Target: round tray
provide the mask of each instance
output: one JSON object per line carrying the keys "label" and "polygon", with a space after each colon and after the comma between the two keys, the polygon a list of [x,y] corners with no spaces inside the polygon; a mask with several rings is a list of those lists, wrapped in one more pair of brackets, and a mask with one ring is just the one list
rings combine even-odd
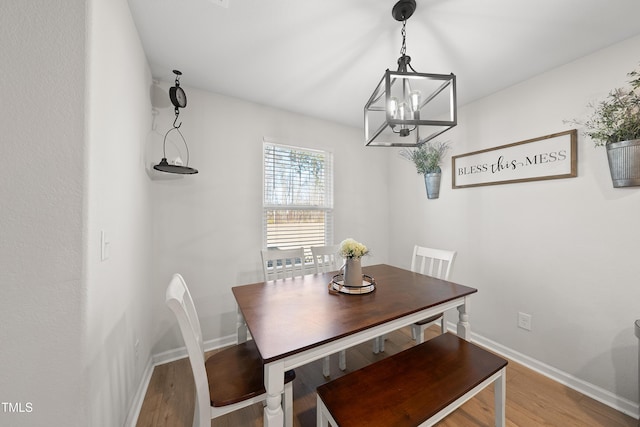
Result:
{"label": "round tray", "polygon": [[373,292],[375,289],[375,280],[371,277],[367,275],[363,274],[363,278],[362,285],[344,285],[344,278],[343,274],[334,275],[328,291],[332,293],[356,294],[365,294]]}

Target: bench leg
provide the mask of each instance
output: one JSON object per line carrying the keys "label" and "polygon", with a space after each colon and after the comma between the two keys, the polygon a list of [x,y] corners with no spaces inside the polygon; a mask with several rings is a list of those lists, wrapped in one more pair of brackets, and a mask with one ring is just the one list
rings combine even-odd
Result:
{"label": "bench leg", "polygon": [[500,377],[494,382],[495,415],[495,427],[505,427],[506,423],[506,368],[502,368]]}
{"label": "bench leg", "polygon": [[504,368],[487,378],[482,382],[455,400],[430,418],[423,422],[419,427],[428,427],[436,424],[461,406],[491,384],[494,383],[495,403],[496,408],[495,417],[495,425],[498,427],[505,427],[505,419],[504,410],[506,402],[506,383],[504,383],[506,368]]}
{"label": "bench leg", "polygon": [[328,425],[334,427],[338,427],[335,421],[327,409],[320,397],[317,394],[317,403],[316,408],[317,414],[316,418],[318,423],[316,423],[317,427],[327,427]]}

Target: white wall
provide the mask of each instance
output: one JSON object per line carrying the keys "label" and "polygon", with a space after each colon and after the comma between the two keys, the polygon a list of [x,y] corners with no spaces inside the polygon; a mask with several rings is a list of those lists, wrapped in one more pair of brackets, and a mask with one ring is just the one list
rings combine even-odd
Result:
{"label": "white wall", "polygon": [[[479,289],[472,302],[471,319],[474,332],[632,402],[638,402],[637,342],[632,326],[640,314],[637,258],[640,227],[635,223],[640,205],[640,188],[614,189],[611,183],[604,148],[594,148],[591,141],[580,135],[578,142],[578,178],[452,190],[451,185],[451,168],[449,160],[444,168],[440,199],[427,201],[422,183],[411,164],[395,155],[391,161],[390,224],[390,261],[408,268],[412,246],[417,244],[458,250],[458,255],[450,279]],[[460,108],[458,127],[442,137],[453,142],[451,156],[537,137],[572,128],[562,120],[587,116],[587,102],[601,99],[612,89],[627,82],[626,73],[637,67],[640,38],[636,37]],[[519,310],[533,315],[533,331],[517,329],[516,321]]]}
{"label": "white wall", "polygon": [[[0,402],[20,404],[18,413],[9,413],[0,405],[0,425],[23,426],[47,425],[84,426],[122,426],[133,397],[150,359],[151,312],[149,299],[151,240],[149,180],[144,171],[143,154],[146,135],[150,126],[150,73],[125,0],[0,2],[0,87],[3,101],[0,105],[0,138],[5,158],[0,174],[0,281],[2,288],[0,303]],[[102,264],[99,259],[99,230],[107,230],[111,241],[111,258]],[[137,359],[133,351],[134,337],[140,337]]]}
{"label": "white wall", "polygon": [[86,384],[79,372],[82,361],[82,338],[84,329],[82,264],[83,260],[84,85],[85,79],[84,59],[85,9],[83,0],[38,1],[0,1],[0,94],[0,146],[4,155],[0,172],[0,286],[0,402],[21,403],[24,411],[31,402],[31,412],[9,413],[0,406],[0,426],[60,425],[87,426]]}
{"label": "white wall", "polygon": [[[151,132],[150,77],[125,1],[90,1],[58,0],[43,2],[0,2],[0,86],[5,102],[0,103],[0,136],[6,157],[0,172],[0,280],[3,292],[0,305],[0,402],[32,402],[32,413],[0,414],[0,425],[121,425],[150,354],[182,346],[163,301],[164,289],[172,272],[181,271],[191,286],[208,340],[233,334],[236,313],[230,286],[260,280],[259,253],[261,246],[261,142],[263,135],[307,147],[331,149],[335,162],[335,241],[351,236],[364,242],[374,251],[366,263],[389,262],[406,267],[413,243],[456,249],[459,255],[451,279],[480,289],[472,308],[473,331],[627,399],[637,401],[637,343],[631,326],[638,316],[635,260],[639,230],[633,223],[640,200],[638,189],[612,189],[604,153],[582,137],[579,142],[579,178],[454,190],[446,167],[440,199],[427,201],[419,175],[391,149],[363,148],[362,131],[188,88],[188,74],[182,77],[190,101],[181,118],[198,175],[171,181],[149,181],[143,168],[159,158],[159,143],[174,117],[165,104]],[[586,114],[585,104],[626,81],[625,73],[636,67],[640,38],[634,38],[460,109],[460,125],[446,136],[454,140],[454,155],[566,130],[562,120]],[[99,230],[107,231],[111,245],[110,260],[99,262]],[[533,332],[516,329],[517,311],[533,314]],[[165,95],[170,82],[160,82]],[[137,358],[133,345],[140,339]]]}
{"label": "white wall", "polygon": [[[150,363],[150,350],[152,345],[151,280],[152,237],[150,180],[145,172],[144,155],[147,134],[151,126],[151,75],[126,0],[92,0],[88,2],[87,85],[87,212],[86,269],[87,297],[86,373],[89,383],[90,426],[123,426],[146,366]],[[109,259],[101,260],[101,230],[107,232]]]}
{"label": "white wall", "polygon": [[[262,137],[275,138],[283,143],[330,150],[334,156],[334,239],[336,243],[347,237],[358,239],[371,247],[372,255],[364,260],[367,264],[387,262],[388,217],[387,202],[387,150],[364,148],[361,130],[189,88],[189,76],[186,72],[180,79],[187,93],[188,105],[181,113],[182,131],[188,143],[191,155],[190,166],[197,168],[200,173],[177,180],[153,181],[153,198],[155,310],[154,314],[157,344],[154,353],[170,350],[184,345],[175,328],[175,320],[164,304],[164,290],[173,272],[182,272],[192,291],[202,324],[205,341],[235,334],[235,301],[231,292],[231,286],[263,280],[259,254],[262,247]],[[163,135],[170,128],[174,115],[166,102],[160,105],[156,131],[149,135],[149,163],[160,160]],[[166,93],[173,82],[161,81],[158,86],[160,100],[168,99]]]}

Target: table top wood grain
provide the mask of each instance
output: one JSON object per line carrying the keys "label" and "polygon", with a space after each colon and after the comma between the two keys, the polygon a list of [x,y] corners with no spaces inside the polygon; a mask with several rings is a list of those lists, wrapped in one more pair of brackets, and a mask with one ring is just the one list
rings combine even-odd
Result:
{"label": "table top wood grain", "polygon": [[271,362],[288,356],[361,331],[451,300],[475,293],[476,289],[384,264],[363,267],[363,272],[376,280],[376,291],[364,295],[329,294],[327,287],[335,273],[316,274],[292,279],[283,279],[233,287],[232,290],[248,328],[265,362]]}

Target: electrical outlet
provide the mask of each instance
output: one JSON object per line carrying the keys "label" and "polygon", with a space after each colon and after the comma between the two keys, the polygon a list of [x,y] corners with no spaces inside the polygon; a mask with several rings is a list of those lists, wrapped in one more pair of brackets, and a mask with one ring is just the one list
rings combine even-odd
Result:
{"label": "electrical outlet", "polygon": [[518,315],[518,327],[526,330],[531,331],[532,329],[532,316],[529,314],[521,312],[519,312]]}

